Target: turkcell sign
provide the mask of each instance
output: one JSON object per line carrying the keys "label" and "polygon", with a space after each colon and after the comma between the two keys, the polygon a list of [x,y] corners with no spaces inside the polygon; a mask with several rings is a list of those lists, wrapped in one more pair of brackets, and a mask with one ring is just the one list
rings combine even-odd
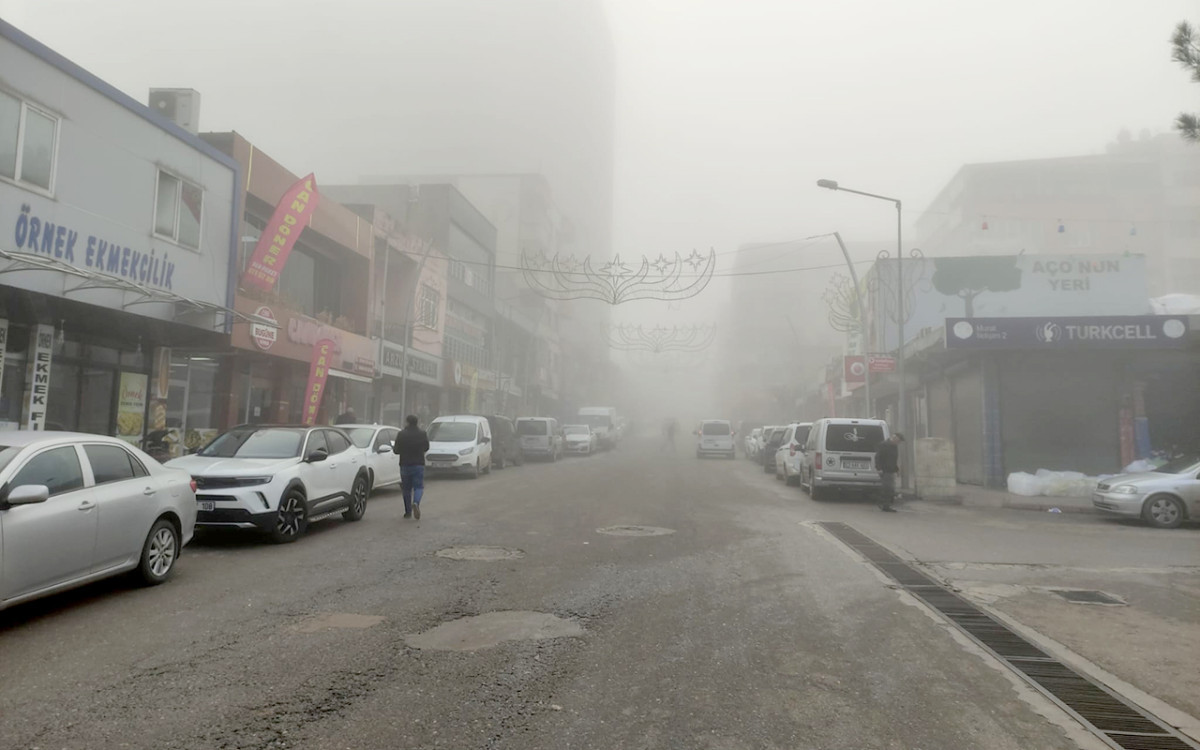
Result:
{"label": "turkcell sign", "polygon": [[1081,317],[947,318],[945,324],[945,344],[948,349],[1037,349],[1174,348],[1187,346],[1188,318],[1176,316],[1091,316]]}

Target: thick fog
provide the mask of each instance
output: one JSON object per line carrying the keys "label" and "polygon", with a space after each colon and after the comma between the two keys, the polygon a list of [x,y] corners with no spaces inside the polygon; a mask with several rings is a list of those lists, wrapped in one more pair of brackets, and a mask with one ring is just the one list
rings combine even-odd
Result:
{"label": "thick fog", "polygon": [[[544,172],[561,204],[589,229],[578,252],[631,260],[716,250],[717,272],[704,292],[688,301],[636,301],[614,307],[612,324],[717,326],[716,342],[701,353],[611,356],[635,377],[625,385],[628,408],[649,420],[724,417],[746,366],[788,362],[778,351],[804,352],[784,376],[813,383],[845,337],[829,328],[820,296],[843,262],[836,241],[809,237],[840,231],[857,263],[895,245],[895,211],[889,204],[817,189],[818,178],[902,199],[909,239],[921,212],[964,164],[1099,153],[1122,131],[1168,133],[1178,112],[1196,108],[1198,89],[1170,58],[1169,37],[1177,21],[1200,18],[1192,0],[1022,0],[990,5],[949,0],[798,2],[794,0],[608,0],[602,4],[570,0],[358,0],[311,5],[273,0],[176,3],[157,0],[0,0],[0,16],[143,102],[149,87],[191,87],[203,93],[202,131],[237,130],[294,171],[315,173],[326,184],[410,174]],[[750,296],[763,306],[750,323],[736,314],[733,279],[763,271]],[[498,67],[516,81],[510,91],[478,87],[479,71]],[[761,361],[746,363],[728,342],[764,336]],[[601,89],[581,105],[569,96],[583,72]],[[594,126],[570,131],[565,124],[582,120]],[[580,179],[578,170],[612,178]]]}

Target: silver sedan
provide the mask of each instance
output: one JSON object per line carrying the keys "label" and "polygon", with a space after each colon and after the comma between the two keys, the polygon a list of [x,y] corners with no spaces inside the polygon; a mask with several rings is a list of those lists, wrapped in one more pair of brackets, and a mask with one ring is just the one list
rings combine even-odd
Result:
{"label": "silver sedan", "polygon": [[192,539],[196,515],[195,484],[186,472],[165,468],[147,454],[115,438],[81,433],[25,431],[0,431],[0,608],[136,569],[145,583],[160,584],[170,577],[182,548]]}
{"label": "silver sedan", "polygon": [[1200,457],[1195,455],[1175,459],[1151,472],[1120,475],[1109,478],[1099,484],[1093,498],[1093,506],[1096,510],[1113,515],[1141,518],[1151,525],[1160,528],[1175,528],[1187,520],[1200,518]]}

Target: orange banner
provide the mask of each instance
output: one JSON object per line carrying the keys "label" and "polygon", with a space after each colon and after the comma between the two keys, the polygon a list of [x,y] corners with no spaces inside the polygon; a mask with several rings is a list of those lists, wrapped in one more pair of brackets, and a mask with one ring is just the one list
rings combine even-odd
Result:
{"label": "orange banner", "polygon": [[306,426],[315,424],[328,377],[329,368],[333,361],[334,349],[335,345],[333,340],[325,338],[318,341],[313,345],[313,358],[304,398],[303,407],[303,422]]}
{"label": "orange banner", "polygon": [[314,175],[310,174],[293,185],[282,197],[258,242],[242,279],[242,287],[256,287],[265,291],[272,291],[296,241],[315,209],[319,198],[316,188]]}

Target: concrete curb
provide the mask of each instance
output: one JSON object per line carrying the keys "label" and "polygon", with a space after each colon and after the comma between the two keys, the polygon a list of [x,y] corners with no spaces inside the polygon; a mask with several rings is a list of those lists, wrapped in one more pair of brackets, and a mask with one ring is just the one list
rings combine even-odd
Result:
{"label": "concrete curb", "polygon": [[1079,513],[1090,514],[1096,512],[1092,506],[1079,503],[1080,498],[1024,498],[1016,499],[1004,496],[982,499],[975,497],[956,496],[944,498],[912,498],[909,502],[915,501],[936,505],[955,506],[969,508],[997,508],[1028,511],[1048,512],[1053,508],[1057,508],[1064,513]]}

